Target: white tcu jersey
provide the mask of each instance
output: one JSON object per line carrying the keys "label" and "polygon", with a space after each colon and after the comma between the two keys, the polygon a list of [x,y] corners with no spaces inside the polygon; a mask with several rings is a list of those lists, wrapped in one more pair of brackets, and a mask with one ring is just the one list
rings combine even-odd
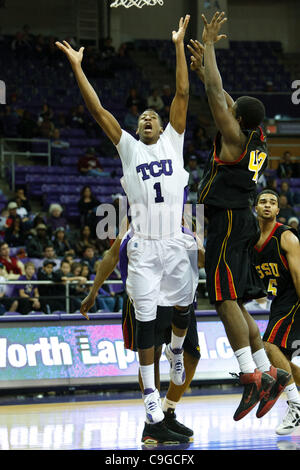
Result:
{"label": "white tcu jersey", "polygon": [[184,134],[179,135],[169,123],[156,144],[146,145],[123,130],[117,149],[122,162],[124,176],[120,179],[130,207],[128,216],[135,234],[152,239],[172,238],[178,235],[181,231],[183,211],[189,176],[183,165],[183,152]]}

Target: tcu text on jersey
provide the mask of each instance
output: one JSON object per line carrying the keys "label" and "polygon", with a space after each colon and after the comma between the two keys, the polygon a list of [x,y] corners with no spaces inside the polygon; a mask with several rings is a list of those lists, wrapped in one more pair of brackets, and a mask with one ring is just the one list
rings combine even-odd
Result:
{"label": "tcu text on jersey", "polygon": [[164,174],[165,176],[169,176],[173,174],[172,160],[168,159],[168,160],[153,161],[150,163],[144,163],[136,167],[137,173],[142,173],[142,179],[143,181],[147,180],[151,177],[150,176],[154,177],[158,177]]}

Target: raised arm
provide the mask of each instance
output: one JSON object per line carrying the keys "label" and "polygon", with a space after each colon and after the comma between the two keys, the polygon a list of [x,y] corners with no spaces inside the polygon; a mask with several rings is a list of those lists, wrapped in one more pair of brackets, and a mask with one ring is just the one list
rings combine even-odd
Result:
{"label": "raised arm", "polygon": [[300,244],[299,240],[296,235],[289,231],[285,231],[281,237],[281,248],[285,251],[289,269],[297,294],[300,300]]}
{"label": "raised arm", "polygon": [[75,51],[65,40],[64,43],[56,42],[56,46],[66,55],[70,63],[86,106],[93,117],[105,133],[113,143],[116,146],[119,142],[122,134],[122,130],[118,122],[111,113],[104,109],[95,91],[85,75],[81,66],[83,55],[84,47],[80,47],[79,51]]}
{"label": "raised arm", "polygon": [[119,251],[121,242],[121,238],[119,236],[115,241],[111,247],[107,252],[104,257],[98,265],[95,279],[92,287],[87,297],[83,300],[81,304],[80,313],[88,319],[88,312],[94,304],[100,288],[104,282],[114,270],[119,260]]}
{"label": "raised arm", "polygon": [[[197,40],[191,40],[191,45],[187,46],[192,55],[191,56],[191,60],[190,69],[196,73],[199,78],[205,86],[205,79],[203,59],[204,57],[204,46]],[[223,90],[228,108],[232,108],[234,104],[233,98],[223,89]]]}
{"label": "raised arm", "polygon": [[204,15],[202,17],[204,23],[204,27],[202,39],[204,46],[204,73],[205,87],[211,111],[213,115],[215,123],[222,135],[223,143],[230,148],[228,161],[235,160],[240,153],[244,143],[239,123],[228,106],[223,90],[222,80],[217,66],[214,43],[227,36],[218,34],[223,23],[227,20],[224,16],[224,12],[220,14],[216,12],[212,19],[211,23],[208,23]]}
{"label": "raised arm", "polygon": [[181,18],[179,22],[179,27],[177,32],[175,31],[172,32],[172,39],[175,45],[176,51],[176,92],[170,108],[170,122],[173,128],[180,134],[184,133],[186,126],[186,119],[189,97],[189,83],[188,70],[184,47],[184,39],[186,30],[190,19],[190,15],[186,15],[185,19]]}

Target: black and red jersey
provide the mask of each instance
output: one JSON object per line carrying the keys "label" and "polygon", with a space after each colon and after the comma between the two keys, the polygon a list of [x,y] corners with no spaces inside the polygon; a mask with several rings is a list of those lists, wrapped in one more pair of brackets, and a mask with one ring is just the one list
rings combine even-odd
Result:
{"label": "black and red jersey", "polygon": [[296,231],[290,227],[277,222],[274,227],[268,238],[260,248],[256,246],[254,248],[254,263],[258,274],[264,283],[265,287],[269,294],[274,296],[274,299],[272,303],[272,308],[280,309],[284,312],[290,305],[294,305],[298,300],[297,292],[296,292],[286,257],[286,255],[281,246],[281,234],[290,229],[298,238],[298,235]]}
{"label": "black and red jersey", "polygon": [[238,159],[233,162],[225,162],[219,159],[221,148],[221,135],[219,131],[216,137],[212,153],[206,165],[203,178],[200,184],[198,192],[199,197],[198,202],[202,204],[229,209],[252,207],[256,196],[256,186],[259,178],[267,166],[268,156],[266,137],[263,132],[261,126],[251,131],[244,131],[247,138],[245,149]]}

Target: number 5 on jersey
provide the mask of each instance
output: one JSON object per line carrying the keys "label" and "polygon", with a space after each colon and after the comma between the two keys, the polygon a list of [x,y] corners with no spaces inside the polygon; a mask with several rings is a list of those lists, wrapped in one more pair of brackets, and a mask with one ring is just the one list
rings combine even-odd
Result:
{"label": "number 5 on jersey", "polygon": [[250,152],[250,158],[248,168],[250,171],[254,172],[254,174],[252,178],[252,180],[256,183],[258,182],[259,172],[263,166],[264,163],[266,158],[267,158],[267,154],[263,152],[260,152],[257,150]]}

